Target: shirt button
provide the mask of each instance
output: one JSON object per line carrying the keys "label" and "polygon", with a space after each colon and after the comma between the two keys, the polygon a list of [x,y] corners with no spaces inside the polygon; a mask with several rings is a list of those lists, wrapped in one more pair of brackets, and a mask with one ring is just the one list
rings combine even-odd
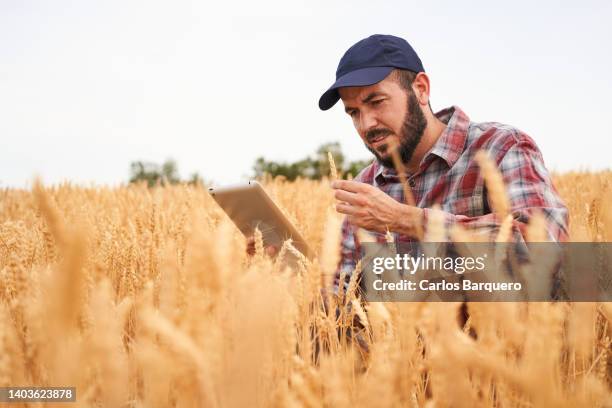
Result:
{"label": "shirt button", "polygon": [[416,183],[414,180],[415,179],[409,179],[408,182],[409,186],[413,188],[415,187]]}

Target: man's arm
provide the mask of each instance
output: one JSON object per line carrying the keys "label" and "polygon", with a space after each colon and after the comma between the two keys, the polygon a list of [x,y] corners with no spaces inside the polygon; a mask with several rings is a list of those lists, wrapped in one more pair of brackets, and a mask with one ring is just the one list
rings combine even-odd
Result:
{"label": "man's arm", "polygon": [[[524,241],[527,224],[535,212],[541,212],[545,217],[549,240],[560,242],[567,241],[569,237],[569,221],[568,210],[554,188],[549,174],[544,165],[541,153],[530,138],[525,137],[520,139],[496,159],[510,203],[510,210],[513,216],[513,233],[515,241]],[[351,181],[339,181],[332,184],[336,190],[336,198],[345,202],[337,204],[337,211],[347,214],[342,227],[343,237],[340,263],[334,283],[334,291],[338,289],[339,278],[345,270],[346,282],[350,278],[357,262],[356,256],[358,244],[355,240],[352,225],[383,233],[388,230],[416,239],[418,234],[415,227],[419,222],[426,228],[432,210],[415,207],[400,203],[374,187],[368,184]],[[446,230],[455,224],[471,229],[486,231],[492,239],[496,236],[502,221],[494,213],[472,217],[443,212]]]}
{"label": "man's arm", "polygon": [[[548,237],[549,241],[563,242],[569,239],[569,218],[568,211],[555,189],[549,174],[544,165],[541,153],[530,138],[523,136],[502,155],[496,159],[499,170],[502,176],[510,204],[510,210],[513,217],[513,233],[515,240],[525,240],[526,226],[535,212],[539,212],[545,217]],[[497,215],[493,213],[475,217],[451,214],[443,211],[446,228],[454,224],[458,224],[469,229],[485,230],[490,233],[492,238],[496,234],[502,221]],[[426,225],[431,213],[431,209],[423,209],[423,221]]]}
{"label": "man's arm", "polygon": [[[566,241],[568,237],[568,211],[555,190],[540,153],[531,139],[524,135],[505,150],[499,150],[495,159],[502,176],[510,203],[510,210],[514,218],[513,229],[516,239],[524,240],[526,227],[529,220],[536,211],[540,211],[546,218],[549,239],[555,241]],[[336,190],[335,197],[341,201],[336,207],[339,212],[346,214],[348,223],[369,230],[384,233],[387,229],[417,239],[417,225],[422,224],[426,229],[431,210],[415,207],[398,202],[380,190],[368,184],[350,181],[337,181],[332,185]],[[471,229],[485,230],[494,238],[502,221],[494,213],[472,217],[443,212],[446,228],[458,224]]]}

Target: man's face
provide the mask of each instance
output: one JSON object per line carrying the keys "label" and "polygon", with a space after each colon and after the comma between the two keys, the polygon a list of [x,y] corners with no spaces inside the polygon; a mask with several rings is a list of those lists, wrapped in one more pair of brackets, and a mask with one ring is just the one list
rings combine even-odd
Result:
{"label": "man's face", "polygon": [[400,157],[404,163],[409,163],[428,123],[413,92],[407,92],[391,75],[378,83],[373,85],[361,87],[345,87],[338,90],[345,107],[345,111],[351,116],[355,127],[366,146],[385,167],[393,168],[391,153],[392,146],[399,146]]}

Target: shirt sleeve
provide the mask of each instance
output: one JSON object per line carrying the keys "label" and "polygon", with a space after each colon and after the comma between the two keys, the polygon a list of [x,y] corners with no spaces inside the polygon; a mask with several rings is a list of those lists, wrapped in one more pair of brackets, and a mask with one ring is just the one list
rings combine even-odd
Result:
{"label": "shirt sleeve", "polygon": [[342,223],[341,232],[341,247],[340,260],[335,275],[333,283],[333,293],[337,294],[340,283],[340,279],[343,274],[345,278],[343,283],[345,292],[348,287],[348,283],[356,267],[358,260],[357,258],[360,251],[358,242],[355,236],[354,229],[348,222],[346,216]]}
{"label": "shirt sleeve", "polygon": [[[568,237],[569,216],[567,208],[553,186],[551,178],[544,165],[542,155],[533,141],[528,137],[524,135],[504,153],[498,153],[496,160],[504,182],[509,200],[513,219],[513,235],[515,240],[525,240],[526,227],[531,216],[538,211],[546,217],[547,233],[550,241],[560,242],[567,241]],[[443,212],[447,228],[454,224],[458,224],[468,229],[484,230],[494,236],[498,232],[501,221],[497,215],[492,213],[474,217]],[[431,210],[424,208],[424,220],[425,226]]]}

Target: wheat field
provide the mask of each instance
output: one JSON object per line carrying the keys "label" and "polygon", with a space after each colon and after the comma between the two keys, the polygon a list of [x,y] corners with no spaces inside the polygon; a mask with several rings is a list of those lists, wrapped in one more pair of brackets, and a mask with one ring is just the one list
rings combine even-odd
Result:
{"label": "wheat field", "polygon": [[[265,181],[265,187],[319,255],[315,262],[302,261],[292,270],[265,256],[259,242],[255,257],[245,255],[245,240],[202,187],[172,185],[149,188],[138,184],[114,188],[62,185],[46,187],[37,184],[30,190],[5,189],[0,191],[0,386],[75,386],[78,402],[61,406],[104,407],[595,407],[612,406],[610,355],[612,308],[609,304],[583,303],[471,303],[466,306],[469,318],[463,326],[457,320],[460,303],[360,303],[353,279],[345,295],[327,300],[340,308],[339,316],[322,306],[321,286],[328,285],[338,259],[337,248],[341,218],[333,210],[334,196],[327,181],[300,180],[291,183],[278,179]],[[612,241],[612,172],[555,174],[555,185],[570,209],[572,241]],[[354,327],[355,315],[365,327]]]}

